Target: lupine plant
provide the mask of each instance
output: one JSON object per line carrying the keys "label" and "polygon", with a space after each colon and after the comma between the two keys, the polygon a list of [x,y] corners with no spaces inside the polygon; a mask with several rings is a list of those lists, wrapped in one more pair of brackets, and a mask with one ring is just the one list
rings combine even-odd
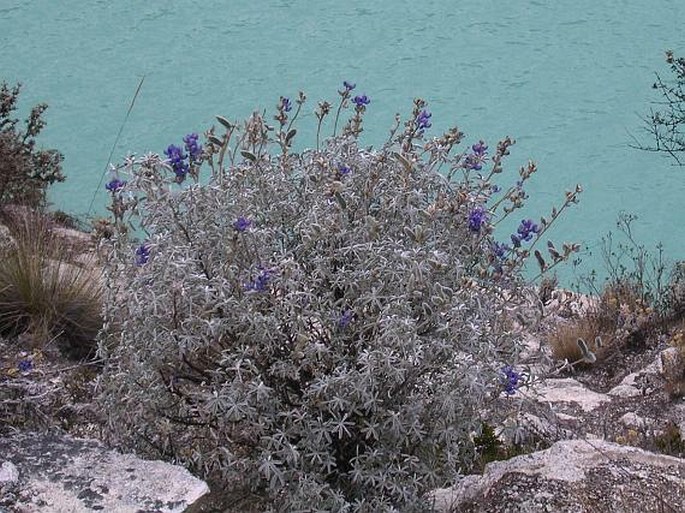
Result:
{"label": "lupine plant", "polygon": [[[465,152],[456,151],[465,134],[456,128],[428,139],[431,114],[420,98],[404,123],[399,116],[387,142],[375,151],[358,145],[366,111],[374,105],[366,94],[351,96],[356,85],[345,81],[333,122],[333,136],[322,141],[320,133],[333,109],[328,101],[317,104],[317,148],[296,153],[291,148],[296,131],[293,125],[307,98],[301,92],[296,100],[280,97],[273,123],[257,112],[241,125],[219,115],[219,128],[209,129],[201,151],[194,136],[185,138],[186,149],[170,145],[164,158],[154,154],[128,159],[117,172],[127,176],[110,186],[122,223],[135,221],[145,240],[132,241],[125,232],[108,240],[106,323],[100,337],[101,355],[108,360],[101,379],[99,405],[108,417],[112,442],[186,464],[212,482],[241,493],[247,490],[266,511],[428,511],[427,491],[452,483],[474,456],[473,433],[479,432],[479,417],[488,401],[517,392],[522,377],[514,369],[520,337],[508,313],[527,308],[521,269],[529,253],[562,209],[576,201],[577,192],[568,193],[562,208],[538,223],[524,219],[511,246],[496,242],[494,227],[524,204],[523,185],[536,169],[532,162],[521,169],[516,185],[503,190],[493,184],[514,141],[506,137],[491,153],[482,140]],[[560,255],[550,243],[550,268],[567,258],[576,247],[568,244]],[[338,135],[339,118],[350,108],[353,112]]]}

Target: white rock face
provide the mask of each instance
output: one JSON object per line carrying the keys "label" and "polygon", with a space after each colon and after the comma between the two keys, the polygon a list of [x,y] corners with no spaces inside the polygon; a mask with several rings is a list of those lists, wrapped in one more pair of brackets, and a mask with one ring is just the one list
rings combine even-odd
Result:
{"label": "white rock face", "polygon": [[633,412],[629,412],[625,414],[620,418],[621,423],[628,428],[635,429],[639,429],[644,427],[648,424],[644,419]]}
{"label": "white rock face", "polygon": [[208,491],[206,483],[194,477],[183,468],[159,461],[146,461],[132,455],[124,455],[106,448],[100,442],[69,437],[64,435],[21,433],[0,439],[0,452],[18,471],[19,479],[16,505],[17,511],[44,511],[54,513],[74,513],[100,511],[111,513],[134,513],[145,511],[164,513],[181,513]]}
{"label": "white rock face", "polygon": [[547,379],[540,385],[535,387],[536,398],[538,401],[554,403],[560,402],[577,404],[581,409],[587,412],[594,410],[602,404],[611,400],[607,395],[595,392],[588,389],[577,381],[571,378],[565,378],[563,379]]}
{"label": "white rock face", "polygon": [[[555,443],[550,449],[488,464],[482,476],[467,476],[451,488],[435,490],[432,495],[436,513],[501,513],[514,511],[539,512],[600,512],[629,511],[634,512],[685,511],[685,460],[599,440],[566,440]],[[665,504],[673,509],[657,509]],[[621,509],[628,506],[632,509]]]}
{"label": "white rock face", "polygon": [[18,481],[19,477],[19,472],[15,465],[14,466],[11,462],[5,461],[0,468],[0,485],[8,483],[13,483]]}

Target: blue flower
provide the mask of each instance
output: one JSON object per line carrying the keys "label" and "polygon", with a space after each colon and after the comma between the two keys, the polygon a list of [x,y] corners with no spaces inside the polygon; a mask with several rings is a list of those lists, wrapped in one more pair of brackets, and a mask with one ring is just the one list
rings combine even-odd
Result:
{"label": "blue flower", "polygon": [[487,152],[488,146],[482,140],[477,143],[473,145],[472,144],[472,149],[475,155],[483,156],[487,154]]}
{"label": "blue flower", "polygon": [[240,216],[233,224],[234,229],[239,232],[243,232],[247,230],[251,224],[250,220],[242,216]]}
{"label": "blue flower", "polygon": [[106,190],[107,190],[113,193],[117,192],[125,186],[127,182],[115,177],[109,182],[105,185]]}
{"label": "blue flower", "polygon": [[198,137],[199,137],[197,133],[191,133],[186,135],[183,139],[185,146],[186,151],[189,153],[191,161],[195,161],[200,160],[202,153],[202,146],[198,144]]}
{"label": "blue flower", "polygon": [[20,372],[27,372],[31,370],[32,370],[33,366],[32,362],[29,360],[24,359],[19,361],[17,367]]}
{"label": "blue flower", "polygon": [[150,255],[150,247],[146,244],[142,244],[135,250],[135,263],[137,266],[141,266],[147,263],[149,259]]}
{"label": "blue flower", "polygon": [[338,322],[338,327],[342,329],[346,328],[352,321],[354,317],[353,313],[350,309],[346,309],[342,314],[339,319]]}
{"label": "blue flower", "polygon": [[250,291],[264,292],[266,289],[271,278],[271,272],[266,269],[262,269],[259,275],[251,282],[245,285],[245,290]]}
{"label": "blue flower", "polygon": [[517,230],[517,232],[521,240],[528,242],[532,239],[533,235],[539,232],[539,226],[530,219],[526,220],[522,220]]}
{"label": "blue flower", "polygon": [[183,182],[189,170],[188,164],[185,161],[187,155],[183,153],[183,149],[172,144],[164,152],[169,159],[171,167],[176,175],[177,182],[179,183]]}
{"label": "blue flower", "polygon": [[423,130],[431,127],[430,119],[432,116],[432,114],[426,110],[423,110],[417,117],[416,121],[418,129]]}
{"label": "blue flower", "polygon": [[520,386],[522,382],[522,378],[521,374],[515,371],[512,366],[508,365],[501,369],[502,375],[502,383],[504,390],[507,395],[513,395],[517,391]]}
{"label": "blue flower", "polygon": [[368,105],[370,103],[370,99],[365,95],[358,95],[353,98],[353,102],[355,103],[357,107],[360,107]]}
{"label": "blue flower", "polygon": [[338,165],[338,172],[340,176],[346,176],[350,174],[351,173],[351,169],[347,166],[343,164],[339,164],[341,165]]}
{"label": "blue flower", "polygon": [[287,97],[281,97],[281,109],[286,112],[290,112],[292,108],[291,102],[289,98]]}
{"label": "blue flower", "polygon": [[356,88],[356,84],[348,82],[349,81],[344,81],[343,84],[344,87],[346,92],[349,92]]}
{"label": "blue flower", "polygon": [[488,219],[488,215],[486,211],[480,205],[476,207],[469,213],[468,218],[469,229],[475,233],[479,233],[482,227],[486,223]]}
{"label": "blue flower", "polygon": [[499,259],[504,259],[511,248],[506,244],[498,242],[494,242],[492,249],[493,254]]}
{"label": "blue flower", "polygon": [[488,147],[483,141],[479,141],[479,142],[473,145],[472,148],[473,153],[466,156],[464,166],[466,169],[475,170],[481,170],[483,164],[487,159],[487,151]]}

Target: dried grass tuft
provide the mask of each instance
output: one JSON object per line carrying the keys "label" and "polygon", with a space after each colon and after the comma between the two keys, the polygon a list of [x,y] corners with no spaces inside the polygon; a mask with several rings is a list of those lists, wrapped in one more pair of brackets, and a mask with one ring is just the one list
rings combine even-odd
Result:
{"label": "dried grass tuft", "polygon": [[60,237],[55,234],[48,217],[25,210],[7,220],[16,244],[6,251],[0,271],[0,333],[13,337],[20,337],[34,347],[41,347],[54,340],[70,355],[78,358],[93,355],[95,348],[95,338],[102,325],[102,284],[94,263]]}

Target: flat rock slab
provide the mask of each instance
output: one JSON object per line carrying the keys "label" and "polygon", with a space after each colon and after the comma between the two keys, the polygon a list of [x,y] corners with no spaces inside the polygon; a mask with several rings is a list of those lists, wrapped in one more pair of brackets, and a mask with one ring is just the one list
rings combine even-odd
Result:
{"label": "flat rock slab", "polygon": [[[21,433],[0,439],[0,463],[7,462],[18,470],[18,478],[12,486],[12,511],[33,512],[73,513],[99,511],[106,513],[181,513],[208,491],[206,483],[194,477],[183,468],[159,461],[147,461],[130,454],[122,454],[108,449],[98,441],[75,438],[66,435],[27,433]],[[7,498],[1,502],[7,507]],[[7,495],[8,484],[4,488]]]}
{"label": "flat rock slab", "polygon": [[588,389],[576,380],[571,378],[565,378],[561,379],[547,379],[540,385],[535,388],[536,397],[538,401],[554,403],[566,403],[573,404],[580,408],[585,412],[590,412],[605,403],[611,401],[611,398],[605,394],[598,393]]}
{"label": "flat rock slab", "polygon": [[685,511],[685,460],[599,440],[564,440],[556,443],[549,449],[486,465],[484,474],[465,477],[453,487],[434,491],[435,511],[441,513],[506,513],[514,511],[524,513],[627,513],[631,512],[652,513],[679,513]]}

